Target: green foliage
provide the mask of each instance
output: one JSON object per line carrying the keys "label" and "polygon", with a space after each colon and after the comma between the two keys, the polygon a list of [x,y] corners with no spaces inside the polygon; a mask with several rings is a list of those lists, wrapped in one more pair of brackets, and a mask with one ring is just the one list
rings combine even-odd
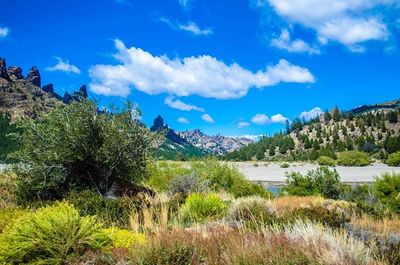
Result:
{"label": "green foliage", "polygon": [[7,225],[10,225],[16,220],[20,217],[29,212],[29,211],[19,207],[11,206],[10,207],[2,208],[0,208],[0,235],[4,229]]}
{"label": "green foliage", "polygon": [[260,184],[254,183],[244,179],[243,180],[239,180],[235,182],[231,188],[229,189],[229,193],[233,195],[236,198],[240,197],[255,196],[259,196],[263,198],[271,198],[273,197],[272,193]]}
{"label": "green foliage", "polygon": [[227,163],[222,163],[216,160],[208,159],[208,160],[192,162],[191,166],[191,170],[197,174],[208,185],[211,190],[217,191],[224,190],[232,194],[236,197],[245,196],[258,195],[262,197],[270,197],[271,193],[259,185],[251,182],[245,179],[245,178],[235,166]]}
{"label": "green foliage", "polygon": [[19,148],[20,144],[17,140],[10,136],[12,134],[17,134],[20,132],[20,128],[19,130],[16,125],[11,123],[10,115],[6,113],[0,113],[0,162],[10,162],[8,155],[15,151]]}
{"label": "green foliage", "polygon": [[400,152],[398,152],[390,154],[385,162],[390,166],[400,166]]}
{"label": "green foliage", "polygon": [[337,161],[338,165],[347,166],[365,166],[370,165],[371,161],[370,157],[366,153],[358,151],[346,151],[338,153],[338,157]]}
{"label": "green foliage", "polygon": [[386,206],[391,210],[396,213],[400,213],[400,199],[399,195],[400,191],[400,174],[390,173],[384,173],[382,176],[376,179],[373,184],[373,189],[375,194],[381,203]]}
{"label": "green foliage", "polygon": [[78,192],[72,191],[66,198],[67,201],[74,205],[74,206],[79,212],[81,216],[96,216],[97,220],[103,223],[107,226],[129,227],[129,217],[133,210],[137,209],[138,201],[128,197],[122,197],[117,199],[113,199],[107,198],[96,193],[88,190],[86,191]]}
{"label": "green foliage", "polygon": [[290,164],[285,162],[285,163],[280,164],[280,167],[283,168],[289,168],[290,166]]}
{"label": "green foliage", "polygon": [[206,183],[202,182],[199,177],[196,173],[191,173],[193,174],[190,174],[179,176],[174,177],[171,181],[169,190],[170,190],[172,194],[179,194],[183,196],[183,197],[187,197],[190,193],[203,192],[207,191],[208,187],[207,188]]}
{"label": "green foliage", "polygon": [[335,199],[339,198],[341,190],[340,177],[336,170],[331,170],[326,167],[320,167],[317,169],[308,171],[306,175],[303,175],[297,172],[293,172],[287,175],[287,186],[283,187],[283,191],[290,195],[308,196],[309,195],[321,195],[327,198]]}
{"label": "green foliage", "polygon": [[217,220],[223,217],[226,211],[227,207],[226,203],[222,200],[218,194],[213,193],[203,194],[197,193],[193,193],[187,197],[185,202],[180,210],[180,214],[183,220],[187,222],[203,222],[213,220]]}
{"label": "green foliage", "polygon": [[90,249],[99,249],[105,247],[110,243],[110,239],[101,231],[101,224],[96,223],[94,217],[81,217],[76,209],[71,205],[65,202],[61,202],[51,206],[40,209],[33,213],[29,213],[21,217],[10,226],[7,227],[0,236],[0,262],[6,264],[62,264],[72,255],[79,255]]}
{"label": "green foliage", "polygon": [[336,161],[330,157],[324,156],[322,156],[317,159],[317,163],[321,166],[334,166],[336,165]]}
{"label": "green foliage", "polygon": [[252,227],[256,228],[267,224],[270,225],[276,220],[276,217],[272,206],[269,200],[264,199],[259,197],[247,197],[243,198],[236,199],[231,205],[227,217],[228,220],[238,222],[244,225],[244,226],[252,228]]}
{"label": "green foliage", "polygon": [[157,191],[164,191],[169,189],[171,180],[178,176],[186,175],[192,173],[188,167],[185,167],[185,164],[177,162],[157,161],[158,162],[149,163],[147,166],[149,177],[146,184],[152,188]]}
{"label": "green foliage", "polygon": [[14,155],[23,162],[16,170],[19,178],[19,189],[18,196],[21,201],[26,201],[38,199],[55,199],[64,197],[71,190],[76,189],[80,190],[91,189],[104,194],[118,181],[122,179],[134,183],[138,183],[146,177],[146,165],[150,146],[153,136],[137,122],[133,114],[135,110],[129,106],[120,113],[99,113],[95,102],[84,99],[80,101],[58,107],[42,118],[35,120],[27,120],[22,124],[23,132],[21,139],[23,144],[21,150]]}
{"label": "green foliage", "polygon": [[130,248],[134,246],[135,245],[142,244],[145,242],[145,238],[144,234],[134,233],[131,231],[123,229],[120,229],[116,227],[112,227],[112,228],[103,229],[102,232],[106,234],[111,240],[111,248]]}

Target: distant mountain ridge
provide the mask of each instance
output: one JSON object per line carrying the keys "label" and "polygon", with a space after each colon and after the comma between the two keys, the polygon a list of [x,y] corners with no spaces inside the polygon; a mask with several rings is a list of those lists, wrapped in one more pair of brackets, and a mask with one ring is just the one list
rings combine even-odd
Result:
{"label": "distant mountain ridge", "polygon": [[242,137],[228,137],[220,135],[221,134],[210,136],[205,134],[198,129],[194,130],[184,131],[178,133],[181,137],[194,146],[204,150],[210,153],[220,155],[224,155],[231,152],[239,149],[255,141],[248,138]]}
{"label": "distant mountain ridge", "polygon": [[164,123],[164,120],[159,114],[154,120],[153,124],[150,128],[151,131],[164,133],[166,139],[165,142],[160,144],[160,150],[159,152],[160,156],[167,157],[172,160],[175,156],[196,157],[210,155],[224,155],[232,151],[237,150],[246,145],[254,141],[250,139],[241,137],[228,137],[220,135],[209,136],[205,134],[198,129],[187,131],[177,132]]}

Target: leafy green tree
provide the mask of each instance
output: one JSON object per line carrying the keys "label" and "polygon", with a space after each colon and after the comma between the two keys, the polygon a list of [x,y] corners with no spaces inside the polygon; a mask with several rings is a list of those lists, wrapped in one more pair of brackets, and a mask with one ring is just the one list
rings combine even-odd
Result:
{"label": "leafy green tree", "polygon": [[398,121],[398,115],[397,111],[391,111],[389,112],[388,112],[387,116],[387,120],[391,123],[397,123]]}
{"label": "leafy green tree", "polygon": [[21,150],[13,154],[22,161],[21,165],[15,168],[18,174],[18,198],[23,201],[39,199],[56,199],[64,197],[69,191],[89,189],[103,195],[110,191],[121,182],[125,183],[138,184],[146,177],[146,166],[152,144],[155,136],[141,125],[136,116],[137,110],[129,105],[119,113],[109,113],[99,112],[95,102],[83,99],[80,101],[58,107],[44,117],[34,120],[27,120],[22,124],[23,132],[21,138],[22,146]]}
{"label": "leafy green tree", "polygon": [[334,199],[338,199],[340,195],[341,191],[340,177],[336,170],[331,170],[327,167],[320,167],[317,169],[308,171],[306,175],[301,174],[296,172],[293,172],[287,175],[287,185],[282,189],[286,192],[291,195],[307,196],[310,195],[321,195],[326,198]]}
{"label": "leafy green tree", "polygon": [[7,113],[0,113],[0,162],[9,162],[8,155],[11,153],[15,151],[19,148],[19,142],[10,135],[12,134],[19,133],[20,130],[18,129],[16,125],[11,123],[11,119],[9,114]]}
{"label": "leafy green tree", "polygon": [[341,114],[337,106],[335,106],[332,112],[332,118],[334,122],[338,122],[340,120],[341,116]]}

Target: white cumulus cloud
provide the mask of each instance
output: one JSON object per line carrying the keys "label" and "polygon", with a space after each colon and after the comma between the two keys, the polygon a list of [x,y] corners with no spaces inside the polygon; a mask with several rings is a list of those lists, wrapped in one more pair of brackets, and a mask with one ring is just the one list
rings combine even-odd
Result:
{"label": "white cumulus cloud", "polygon": [[214,119],[208,114],[203,114],[201,117],[201,119],[209,123],[215,123]]}
{"label": "white cumulus cloud", "polygon": [[284,123],[289,119],[285,117],[281,114],[276,114],[272,116],[270,120],[272,124],[273,123]]}
{"label": "white cumulus cloud", "polygon": [[251,121],[256,124],[263,125],[267,124],[270,120],[268,116],[264,114],[257,114],[251,118]]}
{"label": "white cumulus cloud", "polygon": [[307,83],[314,83],[315,79],[308,69],[291,64],[282,58],[276,65],[266,67],[266,71],[260,70],[255,73],[242,67],[236,63],[228,65],[221,61],[208,55],[171,59],[166,56],[155,56],[148,52],[136,47],[127,48],[121,40],[114,40],[117,52],[113,57],[118,61],[118,65],[95,65],[90,68],[89,73],[91,78],[90,89],[96,94],[120,96],[128,96],[132,87],[148,94],[155,94],[166,93],[178,96],[198,95],[206,98],[229,99],[241,98],[246,95],[249,89],[253,87],[262,88],[275,85],[282,82]]}
{"label": "white cumulus cloud", "polygon": [[320,107],[316,107],[308,111],[304,111],[299,115],[300,119],[309,120],[313,119],[320,116],[324,113]]}
{"label": "white cumulus cloud", "polygon": [[49,67],[46,68],[47,71],[61,71],[66,73],[70,73],[79,74],[81,73],[80,69],[74,65],[69,63],[68,59],[64,61],[63,59],[59,57],[55,57],[56,61],[57,59],[57,64],[53,66]]}
{"label": "white cumulus cloud", "polygon": [[240,129],[247,127],[251,124],[250,123],[245,121],[240,121],[237,123],[237,127]]}
{"label": "white cumulus cloud", "polygon": [[189,124],[190,122],[187,118],[181,117],[180,117],[176,120],[180,123],[185,124]]}
{"label": "white cumulus cloud", "polygon": [[251,118],[251,121],[256,124],[260,125],[264,125],[274,123],[284,123],[289,119],[280,114],[276,114],[270,117],[264,114],[257,114]]}
{"label": "white cumulus cloud", "polygon": [[180,30],[184,31],[200,36],[204,36],[213,34],[213,30],[210,28],[205,28],[203,29],[198,26],[195,22],[190,21],[186,23],[174,22],[169,19],[165,17],[161,17],[157,20],[164,23],[167,25],[171,28],[176,30]]}
{"label": "white cumulus cloud", "polygon": [[329,1],[313,0],[258,0],[257,5],[260,9],[270,5],[277,14],[283,18],[290,24],[298,24],[315,31],[318,39],[321,44],[325,44],[332,40],[343,44],[353,51],[361,51],[360,45],[366,41],[375,40],[383,41],[387,40],[390,35],[388,27],[385,21],[385,14],[384,10],[392,8],[395,9],[399,8],[398,0],[333,0]]}
{"label": "white cumulus cloud", "polygon": [[10,31],[9,28],[5,27],[0,27],[0,39],[4,38],[8,36]]}
{"label": "white cumulus cloud", "polygon": [[178,99],[175,99],[174,96],[168,96],[164,101],[165,104],[172,108],[184,111],[192,111],[192,110],[201,112],[205,112],[206,111],[202,108],[192,105],[185,103],[182,101]]}
{"label": "white cumulus cloud", "polygon": [[304,41],[300,39],[291,40],[290,34],[288,30],[284,28],[281,32],[280,36],[271,40],[271,45],[277,48],[285,50],[289,52],[298,53],[320,54],[320,50],[317,48],[311,46],[307,43]]}

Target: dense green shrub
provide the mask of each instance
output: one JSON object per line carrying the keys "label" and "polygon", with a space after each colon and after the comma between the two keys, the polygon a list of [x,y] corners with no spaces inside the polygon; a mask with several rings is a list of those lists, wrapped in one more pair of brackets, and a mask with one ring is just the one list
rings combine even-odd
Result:
{"label": "dense green shrub", "polygon": [[27,120],[22,124],[23,132],[20,140],[23,144],[21,150],[14,155],[23,162],[17,169],[19,184],[18,194],[21,201],[26,201],[38,199],[55,199],[64,197],[71,190],[76,189],[80,190],[89,189],[105,194],[117,183],[122,180],[134,183],[140,183],[146,176],[146,169],[147,159],[153,137],[147,129],[138,123],[134,114],[136,109],[129,107],[119,113],[109,113],[99,112],[96,103],[82,98],[81,101],[58,107],[44,117],[34,120]]}
{"label": "dense green shrub", "polygon": [[127,197],[123,197],[116,199],[107,198],[96,193],[88,190],[87,191],[77,192],[73,192],[69,193],[66,199],[69,202],[79,211],[80,215],[85,216],[96,216],[97,220],[103,223],[107,226],[115,225],[124,228],[129,226],[129,217],[132,211],[136,209],[139,204],[137,200],[132,198]]}
{"label": "dense green shrub", "polygon": [[0,236],[0,263],[5,264],[63,264],[71,255],[78,255],[90,249],[100,249],[110,244],[110,238],[105,235],[101,230],[102,224],[96,223],[94,217],[81,217],[76,209],[71,205],[65,202],[60,202],[55,205],[40,209],[33,213],[29,213],[21,217],[10,226],[7,227]]}
{"label": "dense green shrub", "polygon": [[228,220],[238,222],[247,227],[255,227],[255,228],[264,226],[266,224],[272,224],[276,217],[272,206],[269,200],[264,199],[259,197],[246,197],[237,199],[231,204],[227,218]]}
{"label": "dense green shrub", "polygon": [[386,206],[394,212],[400,213],[400,195],[399,197],[400,189],[400,174],[390,173],[384,173],[383,175],[375,180],[372,185],[375,194],[381,203]]}
{"label": "dense green shrub", "polygon": [[200,178],[208,185],[211,190],[217,191],[224,190],[232,194],[236,197],[245,196],[258,195],[264,197],[270,197],[272,194],[260,185],[251,182],[245,179],[245,178],[235,166],[227,163],[222,163],[216,160],[208,159],[207,160],[194,162],[191,163],[191,170],[199,175]]}
{"label": "dense green shrub", "polygon": [[326,167],[320,167],[317,169],[308,171],[306,175],[303,175],[297,172],[293,172],[287,175],[287,185],[283,189],[283,191],[290,195],[308,196],[309,195],[321,195],[327,198],[335,199],[339,198],[341,191],[340,177],[336,170],[331,170]]}
{"label": "dense green shrub", "polygon": [[389,166],[400,166],[400,152],[395,152],[397,153],[390,154],[387,159],[386,162]]}
{"label": "dense green shrub", "polygon": [[7,225],[11,225],[14,221],[25,214],[29,212],[28,210],[19,207],[11,206],[10,207],[2,208],[0,208],[0,233],[2,233],[2,232]]}
{"label": "dense green shrub", "polygon": [[189,174],[175,177],[171,180],[169,189],[172,194],[177,194],[181,195],[185,197],[191,193],[202,192],[206,192],[208,188],[206,184],[207,183],[202,182],[199,177],[196,173],[191,173],[193,174]]}
{"label": "dense green shrub", "polygon": [[343,152],[339,152],[337,161],[338,165],[347,166],[366,166],[370,164],[371,160],[367,153],[362,152],[358,151],[345,151]]}
{"label": "dense green shrub", "polygon": [[336,161],[330,157],[324,156],[322,156],[317,159],[317,163],[321,166],[334,166],[336,165]]}
{"label": "dense green shrub", "polygon": [[290,166],[290,164],[285,162],[286,163],[283,163],[279,166],[282,168],[289,168]]}
{"label": "dense green shrub", "polygon": [[137,244],[141,244],[145,243],[145,234],[135,233],[131,231],[123,229],[120,229],[116,227],[112,227],[112,228],[103,229],[102,232],[104,232],[111,240],[110,248],[130,248]]}
{"label": "dense green shrub", "polygon": [[177,162],[157,161],[158,162],[149,163],[147,167],[148,172],[149,176],[148,181],[147,179],[146,184],[157,191],[165,191],[169,189],[171,180],[178,176],[186,175],[192,173],[191,169],[187,167],[186,168],[184,163]]}
{"label": "dense green shrub", "polygon": [[217,220],[223,217],[226,211],[227,207],[226,203],[224,202],[218,194],[213,193],[203,194],[197,193],[193,193],[187,197],[185,202],[180,210],[180,214],[183,220],[187,222],[202,222],[212,220]]}
{"label": "dense green shrub", "polygon": [[229,190],[229,194],[230,192],[235,198],[242,197],[255,196],[259,196],[263,198],[271,198],[273,197],[272,192],[269,191],[264,187],[260,184],[254,183],[247,180],[237,180]]}
{"label": "dense green shrub", "polygon": [[16,124],[11,123],[11,118],[9,114],[7,113],[0,113],[0,162],[10,162],[8,155],[18,149],[20,145],[19,141],[18,141],[12,137],[11,138],[11,134],[16,134],[20,133],[20,129],[16,126]]}

